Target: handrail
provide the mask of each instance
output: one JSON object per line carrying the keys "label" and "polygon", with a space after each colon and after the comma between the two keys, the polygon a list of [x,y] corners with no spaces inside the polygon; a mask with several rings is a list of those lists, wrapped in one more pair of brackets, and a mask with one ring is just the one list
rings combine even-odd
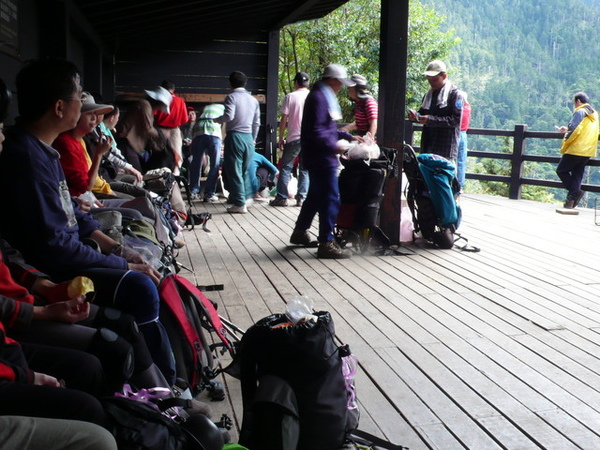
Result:
{"label": "handrail", "polygon": [[[523,177],[524,162],[540,162],[558,164],[561,156],[551,156],[529,155],[525,153],[526,139],[562,139],[563,135],[558,132],[527,131],[527,125],[515,125],[515,130],[506,130],[471,128],[466,132],[471,135],[476,135],[506,137],[514,138],[512,153],[506,153],[475,151],[468,150],[468,156],[473,157],[506,160],[511,160],[510,175],[500,175],[467,173],[465,178],[485,181],[506,182],[509,186],[509,199],[521,199],[521,190],[524,185],[531,185],[555,188],[563,188],[561,181],[543,180]],[[412,146],[414,142],[414,133],[422,131],[423,125],[406,120],[404,140]],[[582,190],[590,192],[600,193],[600,185],[582,184]],[[600,166],[600,159],[590,159],[588,166]],[[419,147],[414,147],[417,152]]]}

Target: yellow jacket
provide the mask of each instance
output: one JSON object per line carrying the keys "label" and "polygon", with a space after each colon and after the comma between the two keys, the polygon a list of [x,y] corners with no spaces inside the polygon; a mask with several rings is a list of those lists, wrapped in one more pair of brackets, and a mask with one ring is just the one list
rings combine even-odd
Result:
{"label": "yellow jacket", "polygon": [[574,110],[573,117],[569,125],[569,130],[564,138],[561,149],[561,154],[568,154],[586,157],[595,157],[597,153],[597,148],[600,129],[598,114],[590,105],[586,103],[578,107]]}

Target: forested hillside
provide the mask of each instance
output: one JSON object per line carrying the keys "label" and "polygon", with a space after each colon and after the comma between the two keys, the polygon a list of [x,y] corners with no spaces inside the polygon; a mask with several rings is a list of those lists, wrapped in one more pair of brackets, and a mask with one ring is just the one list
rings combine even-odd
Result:
{"label": "forested hillside", "polygon": [[599,0],[448,0],[442,1],[424,0],[446,18],[442,25],[442,29],[453,29],[462,42],[452,49],[449,61],[453,71],[450,76],[462,88],[470,93],[473,106],[473,127],[506,128],[518,123],[526,123],[532,130],[549,131],[557,124],[564,124],[570,116],[572,94],[580,89],[589,93],[593,104],[600,105],[600,15]]}
{"label": "forested hillside", "polygon": [[[592,105],[600,109],[600,0],[500,0],[492,1],[470,0],[421,0],[444,18],[441,26],[442,30],[453,30],[460,42],[453,46],[448,57],[450,77],[459,87],[468,92],[473,111],[471,126],[477,128],[512,129],[515,124],[526,124],[532,131],[554,131],[554,125],[566,125],[572,114],[572,97],[575,92],[582,90],[590,95]],[[558,155],[560,140],[530,140],[527,144],[527,153],[542,155]],[[506,140],[474,137],[469,147],[476,150],[509,151],[509,144]],[[558,180],[554,165],[533,163],[526,166],[526,177]],[[562,200],[565,191],[557,189],[546,190],[530,186],[523,191],[526,197],[542,201],[547,193],[556,200]],[[508,172],[508,165],[488,162],[483,172]],[[600,184],[600,170],[591,167],[584,182]],[[477,170],[471,160],[469,170]],[[484,190],[494,187],[487,184]]]}

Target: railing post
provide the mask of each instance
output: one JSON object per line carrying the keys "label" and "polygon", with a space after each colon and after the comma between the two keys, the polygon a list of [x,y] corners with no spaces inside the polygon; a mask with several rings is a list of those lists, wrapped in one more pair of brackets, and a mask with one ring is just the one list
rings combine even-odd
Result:
{"label": "railing post", "polygon": [[407,119],[404,122],[404,142],[410,145],[413,146],[414,142],[414,126],[413,122]]}
{"label": "railing post", "polygon": [[516,125],[515,127],[513,149],[511,164],[511,169],[509,187],[509,198],[517,200],[520,199],[521,193],[521,181],[523,170],[523,156],[525,152],[525,133],[527,129],[527,125]]}

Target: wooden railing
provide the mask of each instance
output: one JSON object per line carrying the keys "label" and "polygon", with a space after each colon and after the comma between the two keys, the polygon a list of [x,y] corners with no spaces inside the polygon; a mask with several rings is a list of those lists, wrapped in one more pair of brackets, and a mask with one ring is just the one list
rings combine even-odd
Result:
{"label": "wooden railing", "polygon": [[[563,135],[557,132],[547,132],[527,131],[527,125],[516,125],[514,130],[481,129],[473,128],[468,130],[468,135],[477,135],[513,138],[513,153],[505,153],[474,151],[468,151],[468,157],[487,158],[505,160],[509,160],[511,164],[510,175],[501,175],[474,173],[467,173],[465,178],[486,181],[506,182],[509,186],[509,199],[520,199],[522,185],[532,185],[556,188],[563,188],[562,183],[558,181],[536,179],[523,177],[524,163],[529,161],[536,162],[558,164],[561,156],[543,156],[529,155],[525,153],[526,140],[534,138],[553,139],[562,139]],[[422,125],[406,120],[404,139],[408,144],[413,145],[414,141],[414,133],[422,131]],[[600,185],[583,184],[582,189],[589,192],[600,193]],[[600,166],[600,160],[591,159],[588,166]],[[418,146],[414,149],[418,151]]]}

